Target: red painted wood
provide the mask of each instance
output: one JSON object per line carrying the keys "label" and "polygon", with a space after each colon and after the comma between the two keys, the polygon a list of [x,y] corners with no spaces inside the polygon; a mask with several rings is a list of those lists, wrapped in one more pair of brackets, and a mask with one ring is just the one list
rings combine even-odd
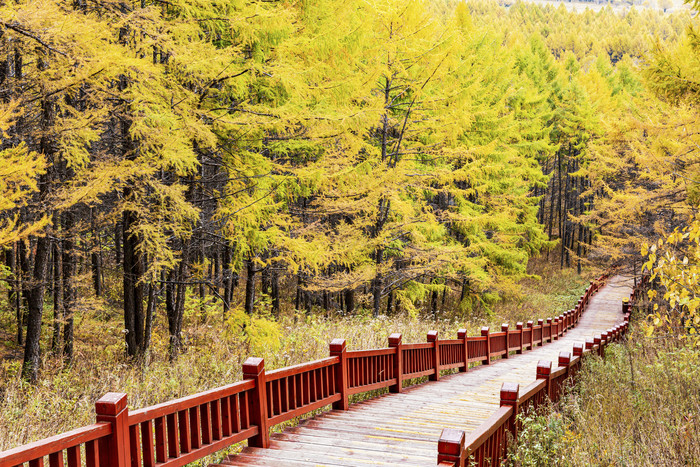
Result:
{"label": "red painted wood", "polygon": [[433,344],[431,351],[429,355],[432,357],[430,362],[431,368],[435,372],[428,377],[432,381],[438,381],[440,378],[440,351],[439,346],[438,331],[429,331],[427,337],[427,341]]}
{"label": "red painted wood", "polygon": [[[95,404],[97,422],[106,422],[111,424],[112,428],[112,433],[100,446],[100,465],[106,467],[126,467],[131,465],[128,459],[129,447],[129,430],[127,400],[127,395],[122,393],[107,393],[100,399]],[[103,457],[102,447],[106,448]]]}
{"label": "red painted wood", "polygon": [[389,336],[388,341],[389,346],[394,351],[393,358],[393,375],[397,382],[393,385],[389,386],[389,391],[392,393],[402,393],[403,369],[403,362],[402,335],[398,333],[393,333]]}
{"label": "red painted wood", "polygon": [[165,462],[167,456],[166,451],[166,434],[165,417],[158,417],[154,420],[155,442],[155,446],[156,462]]}
{"label": "red painted wood", "polygon": [[250,420],[251,424],[258,427],[258,433],[249,440],[249,445],[257,447],[265,448],[269,447],[270,442],[268,425],[267,410],[266,379],[264,364],[264,359],[260,358],[248,358],[243,365],[243,378],[255,381],[255,387],[251,394],[248,405]]}
{"label": "red painted wood", "polygon": [[81,452],[79,446],[75,446],[67,449],[66,452],[66,460],[69,467],[81,467]]}
{"label": "red painted wood", "polygon": [[64,464],[63,451],[59,451],[53,453],[49,455],[49,466],[52,467],[64,467]]}
{"label": "red painted wood", "polygon": [[[189,420],[189,410],[179,410],[178,413],[178,425],[180,445],[180,452],[184,454],[188,453],[192,450],[191,443],[191,436]],[[226,401],[230,398],[225,398]]]}
{"label": "red painted wood", "polygon": [[153,467],[155,463],[154,436],[153,425],[151,421],[140,422],[140,427],[142,443],[142,452],[143,462],[145,467]]}
{"label": "red painted wood", "polygon": [[0,454],[3,466],[13,466],[22,464],[38,458],[46,456],[54,452],[83,444],[91,443],[91,446],[95,445],[95,441],[104,438],[109,437],[112,431],[111,423],[105,422],[95,424],[80,428],[61,434],[22,446],[5,451]]}
{"label": "red painted wood", "polygon": [[133,425],[129,427],[130,451],[130,463],[131,467],[141,467],[141,446],[138,425]]}
{"label": "red painted wood", "polygon": [[482,327],[481,330],[481,335],[482,337],[486,337],[486,354],[485,359],[482,363],[487,365],[490,364],[491,354],[491,340],[489,327]]}
{"label": "red painted wood", "polygon": [[98,465],[99,455],[98,446],[98,442],[94,441],[89,441],[85,443],[86,461],[86,467],[95,467]]}
{"label": "red painted wood", "polygon": [[330,356],[339,358],[334,375],[334,393],[337,391],[340,395],[340,400],[333,404],[333,408],[339,410],[347,410],[349,406],[348,381],[348,356],[345,339],[334,339],[329,346]]}

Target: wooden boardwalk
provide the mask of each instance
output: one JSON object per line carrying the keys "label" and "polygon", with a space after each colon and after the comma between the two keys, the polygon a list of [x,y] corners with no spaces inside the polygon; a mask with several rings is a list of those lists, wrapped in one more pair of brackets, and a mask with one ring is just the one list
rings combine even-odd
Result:
{"label": "wooden boardwalk", "polygon": [[579,324],[557,340],[528,352],[471,369],[467,372],[444,376],[440,380],[405,389],[401,394],[389,394],[353,405],[346,411],[333,410],[307,420],[300,425],[272,435],[270,449],[247,447],[240,454],[231,456],[219,465],[250,466],[345,466],[386,465],[435,466],[437,457],[437,442],[443,428],[453,428],[469,432],[478,426],[499,408],[499,390],[503,382],[516,382],[523,388],[535,380],[537,361],[550,360],[555,366],[560,352],[565,350],[571,352],[575,343],[581,343],[622,321],[621,301],[631,295],[631,280],[616,275],[593,297]]}

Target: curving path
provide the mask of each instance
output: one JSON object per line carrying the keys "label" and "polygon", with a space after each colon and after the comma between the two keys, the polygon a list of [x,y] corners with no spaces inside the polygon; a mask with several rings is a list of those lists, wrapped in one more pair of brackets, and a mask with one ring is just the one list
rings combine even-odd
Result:
{"label": "curving path", "polygon": [[353,405],[346,411],[332,410],[274,435],[269,449],[247,447],[240,454],[231,456],[219,465],[250,466],[339,466],[388,465],[435,466],[437,462],[437,442],[443,427],[469,431],[477,427],[498,409],[502,382],[516,382],[523,388],[535,380],[537,362],[541,360],[556,362],[561,351],[572,351],[573,345],[602,332],[622,321],[621,301],[631,294],[632,280],[615,275],[592,299],[579,324],[557,340],[528,352],[471,369],[467,372],[444,376],[438,381],[406,388],[402,394],[388,394]]}

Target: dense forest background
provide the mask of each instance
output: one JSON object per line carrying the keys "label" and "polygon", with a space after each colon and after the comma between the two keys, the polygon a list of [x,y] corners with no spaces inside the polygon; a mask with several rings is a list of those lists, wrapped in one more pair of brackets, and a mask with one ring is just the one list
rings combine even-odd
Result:
{"label": "dense forest background", "polygon": [[[428,0],[168,1],[7,1],[0,6],[0,286],[3,394],[19,394],[26,383],[66,384],[70,370],[84,376],[104,358],[141,378],[151,362],[175,362],[190,347],[225,359],[226,352],[301,352],[302,341],[279,343],[298,330],[311,334],[324,326],[353,333],[378,332],[388,318],[423,331],[417,317],[447,329],[455,322],[481,323],[526,315],[539,304],[523,305],[523,295],[535,290],[538,271],[569,280],[564,286],[580,287],[592,269],[621,265],[637,275],[644,266],[671,277],[697,262],[698,226],[693,222],[697,203],[699,41],[688,9],[669,14],[651,9],[573,13],[566,9],[519,3],[506,7],[485,1]],[[693,326],[694,294],[671,280],[660,296],[649,326]],[[231,376],[209,367],[195,386]],[[182,381],[144,399],[149,401],[184,391]],[[22,418],[5,412],[8,426]],[[21,432],[9,444],[33,435]]]}

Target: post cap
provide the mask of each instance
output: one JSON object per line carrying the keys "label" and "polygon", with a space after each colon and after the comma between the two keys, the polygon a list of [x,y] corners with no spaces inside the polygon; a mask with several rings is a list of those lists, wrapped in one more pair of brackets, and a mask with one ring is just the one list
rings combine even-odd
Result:
{"label": "post cap", "polygon": [[127,406],[127,393],[108,392],[95,402],[95,410],[98,415],[116,415],[122,412]]}
{"label": "post cap", "polygon": [[438,442],[438,453],[443,454],[459,456],[464,449],[465,439],[465,435],[464,431],[448,428],[443,429]]}
{"label": "post cap", "polygon": [[533,323],[534,324],[532,320],[529,320],[527,323],[527,327],[529,328],[533,327]]}
{"label": "post cap", "polygon": [[489,334],[489,327],[486,326],[481,328],[481,335],[483,336]]}
{"label": "post cap", "polygon": [[508,382],[504,382],[501,387],[500,394],[501,406],[504,402],[513,403],[518,400],[519,387],[519,383]]}
{"label": "post cap", "polygon": [[402,334],[400,333],[393,333],[389,336],[388,340],[390,346],[396,346],[402,343]]}
{"label": "post cap", "polygon": [[594,345],[594,340],[590,338],[587,338],[585,342],[585,348],[588,349],[592,349]]}
{"label": "post cap", "polygon": [[457,335],[458,333],[458,339],[463,339],[467,337],[467,330],[465,329],[459,329]]}
{"label": "post cap", "polygon": [[503,332],[507,332],[509,328],[509,324],[507,323],[503,323],[501,326],[501,331]]}
{"label": "post cap", "polygon": [[583,355],[584,344],[579,343],[575,343],[573,347],[573,355],[575,356],[579,356],[579,357]]}
{"label": "post cap", "polygon": [[249,357],[243,364],[243,374],[246,375],[256,376],[260,374],[264,369],[264,359],[256,357]]}
{"label": "post cap", "polygon": [[332,340],[329,346],[331,352],[338,353],[345,351],[346,347],[346,340],[344,339],[338,338]]}
{"label": "post cap", "polygon": [[561,351],[558,358],[558,365],[562,367],[567,366],[570,364],[571,358],[571,353],[566,351]]}
{"label": "post cap", "polygon": [[539,360],[536,371],[537,379],[547,379],[551,372],[551,361]]}
{"label": "post cap", "polygon": [[516,329],[521,330],[523,329],[523,323],[521,322],[517,322],[516,325]]}
{"label": "post cap", "polygon": [[543,325],[544,321],[543,319],[538,319],[538,322],[537,320],[539,326]]}
{"label": "post cap", "polygon": [[438,331],[429,331],[427,334],[427,341],[430,342],[434,342],[438,340]]}

